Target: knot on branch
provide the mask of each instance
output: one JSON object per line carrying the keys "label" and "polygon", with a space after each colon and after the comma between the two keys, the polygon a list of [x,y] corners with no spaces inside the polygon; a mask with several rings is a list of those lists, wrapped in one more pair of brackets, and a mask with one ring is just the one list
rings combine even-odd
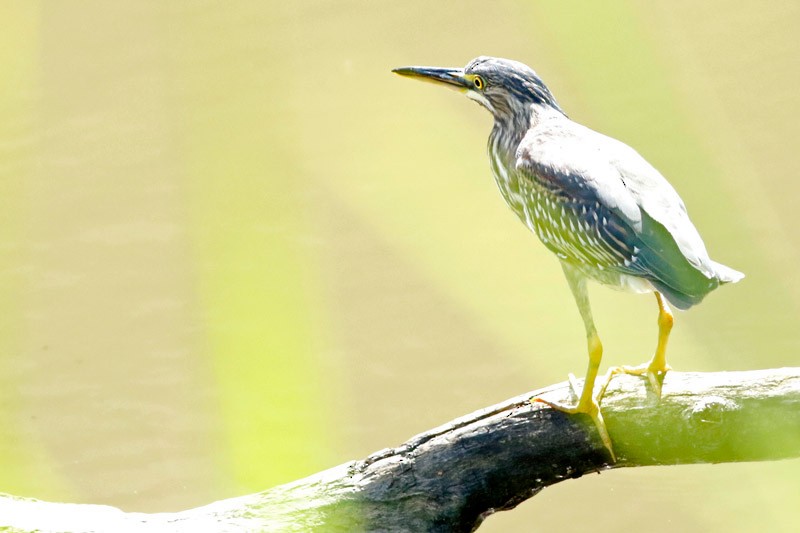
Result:
{"label": "knot on branch", "polygon": [[727,414],[738,411],[742,408],[737,402],[731,399],[718,396],[699,397],[696,402],[684,411],[685,416],[691,425],[696,428],[704,431],[713,430],[709,424],[714,425],[721,426]]}

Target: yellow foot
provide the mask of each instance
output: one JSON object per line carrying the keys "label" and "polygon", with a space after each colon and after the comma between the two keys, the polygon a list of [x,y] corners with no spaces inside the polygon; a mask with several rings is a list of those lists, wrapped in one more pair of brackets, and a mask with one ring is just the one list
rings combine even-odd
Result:
{"label": "yellow foot", "polygon": [[646,376],[651,387],[655,393],[657,398],[660,400],[662,393],[662,385],[666,374],[671,368],[669,365],[655,366],[652,363],[648,364],[646,363],[638,366],[622,366],[611,368],[606,375],[605,382],[601,390],[601,395],[604,393],[607,386],[613,376],[620,373],[638,376]]}
{"label": "yellow foot", "polygon": [[[587,401],[580,402],[575,406],[569,406],[537,397],[531,399],[531,402],[543,403],[556,410],[569,414],[586,414],[591,418],[595,425],[602,441],[604,445],[608,450],[613,462],[616,462],[616,458],[608,431],[601,412],[599,404],[602,394],[602,393],[594,397],[590,397]],[[580,397],[580,389],[573,374],[569,374],[569,379],[572,390],[576,396]]]}

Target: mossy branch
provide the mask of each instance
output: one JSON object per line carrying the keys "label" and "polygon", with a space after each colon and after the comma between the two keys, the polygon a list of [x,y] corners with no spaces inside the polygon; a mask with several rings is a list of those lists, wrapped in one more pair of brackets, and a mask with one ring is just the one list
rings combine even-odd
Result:
{"label": "mossy branch", "polygon": [[592,424],[581,415],[568,416],[540,404],[532,405],[527,399],[538,395],[557,402],[574,402],[566,382],[521,396],[465,416],[417,436],[397,448],[384,449],[360,461],[353,461],[284,486],[182,512],[153,514],[129,513],[107,506],[53,503],[0,495],[0,530],[49,532],[218,531],[472,531],[490,513],[514,507],[550,484],[610,468],[695,463],[773,460],[800,456],[800,367],[746,372],[700,373],[669,372],[664,383],[663,398],[658,402],[640,378],[625,375],[614,378],[604,398],[603,411],[619,459],[613,465]]}

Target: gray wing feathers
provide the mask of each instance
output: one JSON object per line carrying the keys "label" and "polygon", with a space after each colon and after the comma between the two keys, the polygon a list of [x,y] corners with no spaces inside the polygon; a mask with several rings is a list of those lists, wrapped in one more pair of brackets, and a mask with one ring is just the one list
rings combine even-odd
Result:
{"label": "gray wing feathers", "polygon": [[666,228],[687,261],[709,278],[715,277],[714,263],[709,257],[701,237],[689,218],[685,205],[675,190],[660,173],[634,150],[625,144],[607,137],[612,160],[629,193],[635,198],[637,204],[651,217]]}
{"label": "gray wing feathers", "polygon": [[641,214],[635,198],[626,189],[625,183],[621,180],[619,172],[608,158],[601,150],[588,150],[574,138],[569,136],[538,137],[533,136],[524,138],[517,152],[517,169],[553,182],[552,184],[577,196],[591,197],[606,207],[615,211],[635,230],[641,230]]}
{"label": "gray wing feathers", "polygon": [[517,170],[538,177],[571,194],[598,202],[609,209],[633,230],[637,240],[636,244],[642,251],[642,264],[637,267],[646,269],[645,276],[678,307],[686,308],[699,302],[709,292],[721,283],[739,281],[743,274],[711,260],[699,234],[689,218],[684,203],[663,176],[633,149],[621,142],[571,122],[569,126],[530,131],[517,150]]}

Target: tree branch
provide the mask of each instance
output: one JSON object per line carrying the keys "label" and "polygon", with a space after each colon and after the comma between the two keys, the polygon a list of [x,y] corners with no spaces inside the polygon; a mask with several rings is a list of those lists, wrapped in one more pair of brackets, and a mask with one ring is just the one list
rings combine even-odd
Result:
{"label": "tree branch", "polygon": [[603,411],[619,461],[611,464],[592,424],[581,415],[569,416],[527,399],[539,395],[556,402],[574,402],[566,382],[527,394],[465,416],[417,436],[397,448],[381,450],[363,460],[350,462],[301,480],[258,493],[176,513],[126,513],[108,506],[50,503],[8,496],[0,498],[0,525],[16,531],[281,531],[306,531],[321,527],[326,531],[472,531],[492,512],[512,508],[550,484],[611,468],[653,465],[770,460],[800,456],[800,368],[717,373],[669,373],[664,383],[663,397],[659,403],[640,378],[623,375],[614,378],[603,401]]}

